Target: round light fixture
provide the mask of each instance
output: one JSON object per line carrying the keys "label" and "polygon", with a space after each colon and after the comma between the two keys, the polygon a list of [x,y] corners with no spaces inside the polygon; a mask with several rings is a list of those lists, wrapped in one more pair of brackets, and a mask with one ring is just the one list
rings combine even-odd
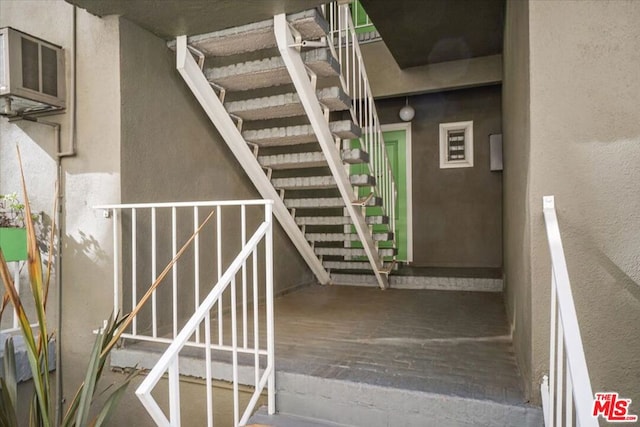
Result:
{"label": "round light fixture", "polygon": [[411,106],[408,103],[408,96],[406,100],[406,105],[400,109],[399,114],[399,116],[402,120],[407,122],[412,120],[414,118],[415,114],[415,109]]}

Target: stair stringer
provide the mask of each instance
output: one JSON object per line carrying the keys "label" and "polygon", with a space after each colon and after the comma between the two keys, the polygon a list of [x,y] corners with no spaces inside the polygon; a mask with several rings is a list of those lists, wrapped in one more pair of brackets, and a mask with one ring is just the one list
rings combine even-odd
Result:
{"label": "stair stringer", "polygon": [[274,30],[278,48],[310,122],[318,140],[350,217],[356,230],[380,287],[384,289],[388,288],[388,276],[384,271],[383,261],[379,254],[370,229],[366,223],[363,207],[354,204],[355,195],[332,134],[306,70],[300,51],[290,46],[296,44],[285,14],[274,15]]}
{"label": "stair stringer", "polygon": [[188,50],[186,36],[179,36],[176,40],[176,67],[179,72],[210,119],[213,123],[252,182],[263,198],[274,200],[273,212],[288,236],[321,284],[329,284],[331,280],[329,275],[318,258],[307,240],[266,175],[242,136],[240,131],[229,115],[200,68]]}

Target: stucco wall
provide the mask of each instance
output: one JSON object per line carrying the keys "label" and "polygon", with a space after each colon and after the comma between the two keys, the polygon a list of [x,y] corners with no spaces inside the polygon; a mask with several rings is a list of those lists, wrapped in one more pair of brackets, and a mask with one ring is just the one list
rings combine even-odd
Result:
{"label": "stucco wall", "polygon": [[[413,223],[414,267],[480,267],[501,268],[502,261],[502,172],[490,172],[489,135],[501,133],[501,92],[500,85],[478,88],[421,95],[409,97],[409,103],[415,108],[416,114],[412,121]],[[439,169],[439,123],[474,120],[474,168]],[[399,123],[398,112],[405,103],[405,98],[391,98],[377,101],[376,106],[382,123]]]}
{"label": "stucco wall", "polygon": [[[531,269],[530,265],[531,247],[531,237],[529,205],[530,174],[529,169],[530,149],[529,98],[529,20],[528,1],[507,1],[504,43],[503,114],[504,198],[503,220],[504,228],[504,268],[505,300],[508,316],[512,326],[514,347],[519,366],[524,377],[531,378]],[[532,394],[531,382],[526,380],[527,394]]]}
{"label": "stucco wall", "polygon": [[[62,359],[66,396],[69,400],[82,379],[94,336],[92,332],[110,313],[111,253],[111,222],[92,209],[94,204],[120,202],[119,153],[120,124],[119,53],[118,22],[115,18],[100,19],[78,10],[77,73],[77,156],[63,160],[63,181],[61,185],[64,198],[62,256],[62,330],[55,333],[64,347]],[[35,209],[51,213],[56,173],[52,130],[35,124],[8,123],[2,118],[1,191],[13,191],[17,172],[13,145],[16,141],[21,147],[25,160],[28,184]],[[2,1],[0,5],[0,26],[7,25],[58,44],[65,49],[67,72],[67,91],[71,88],[70,76],[73,30],[73,7],[63,1]],[[61,123],[63,150],[68,151],[71,115],[70,111],[45,119]],[[49,313],[56,313],[55,293],[50,296]]]}
{"label": "stucco wall", "polygon": [[640,413],[640,271],[640,81],[640,3],[633,1],[532,2],[530,6],[531,90],[531,170],[530,191],[532,263],[533,380],[537,383],[546,366],[549,272],[549,264],[541,214],[541,196],[549,194],[555,196],[576,306],[594,391],[614,390],[633,401],[632,413]]}

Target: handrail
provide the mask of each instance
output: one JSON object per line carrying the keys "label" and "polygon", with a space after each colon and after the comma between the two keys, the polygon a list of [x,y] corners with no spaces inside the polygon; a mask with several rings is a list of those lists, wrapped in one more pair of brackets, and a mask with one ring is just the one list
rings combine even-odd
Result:
{"label": "handrail", "polygon": [[[94,206],[104,211],[113,222],[114,255],[113,278],[114,312],[125,312],[150,296],[151,307],[143,314],[135,308],[130,316],[131,324],[123,326],[122,338],[168,344],[176,360],[181,349],[186,346],[204,349],[205,357],[202,361],[207,385],[207,405],[208,425],[213,426],[212,382],[215,376],[211,368],[212,352],[232,354],[233,362],[232,369],[235,425],[245,422],[253,410],[265,385],[269,387],[269,410],[274,411],[273,270],[272,237],[272,200],[236,200],[232,201],[175,202],[165,203],[140,203]],[[153,404],[148,404],[151,395],[140,397],[154,419],[160,425],[179,426],[179,374],[177,363],[170,371],[170,425],[162,414],[155,413]],[[253,384],[250,380],[243,380],[243,384],[254,385],[256,389],[241,419],[239,411],[238,354],[252,355],[254,362]],[[223,245],[234,241],[241,245],[239,254],[228,267],[223,262]],[[151,273],[153,285],[147,289],[138,289],[143,266],[150,266],[144,275]],[[174,258],[158,276],[156,265],[167,252]],[[190,231],[192,226],[194,231],[190,239],[178,250],[177,237]],[[193,314],[187,324],[178,314],[190,306]],[[223,232],[231,225],[238,223],[238,234],[229,237]],[[166,278],[171,289],[161,290],[155,287]],[[128,245],[132,258],[123,256],[122,244]],[[264,219],[255,226],[254,214],[261,215],[264,209]],[[259,324],[264,315],[262,306],[266,310],[267,328]],[[179,258],[188,247],[190,256],[188,260]],[[216,221],[204,229],[214,212]],[[216,339],[212,341],[212,315],[215,328]],[[220,296],[228,289],[231,295],[224,297],[224,306]],[[201,329],[202,317],[198,317],[205,310],[206,321]],[[264,253],[264,262],[258,263],[259,253]],[[195,321],[195,328],[188,334],[185,329],[193,326]],[[201,224],[201,213],[209,213]],[[157,292],[164,292],[164,298],[156,297]],[[217,372],[215,378],[224,378],[224,374]],[[263,293],[266,298],[264,305],[260,303]],[[205,283],[217,283],[212,289]],[[202,291],[208,295],[203,300],[200,295]],[[124,283],[131,289],[124,293]],[[266,338],[266,349],[260,342]],[[266,357],[266,369],[261,369]],[[265,292],[258,290],[263,283]],[[235,276],[241,270],[237,283]],[[247,242],[247,234],[252,233],[251,237]],[[142,290],[146,295],[139,299]]]}
{"label": "handrail", "polygon": [[384,213],[390,217],[390,225],[395,234],[395,218],[397,198],[397,190],[391,166],[386,150],[382,133],[381,127],[358,39],[348,3],[344,4],[333,2],[324,7],[325,13],[330,25],[330,37],[328,37],[328,44],[331,51],[340,64],[343,72],[341,76],[342,84],[346,92],[352,99],[351,116],[364,132],[360,139],[361,146],[369,153],[369,167],[376,179],[376,185],[374,189],[374,195],[382,197]]}
{"label": "handrail", "polygon": [[334,179],[338,190],[345,204],[345,208],[351,220],[375,275],[379,285],[383,289],[388,288],[388,277],[383,267],[383,261],[377,249],[377,245],[374,241],[370,229],[365,220],[365,209],[358,199],[357,192],[351,184],[348,173],[345,167],[337,144],[340,140],[335,138],[328,125],[329,109],[321,105],[316,95],[316,87],[317,79],[310,75],[301,57],[300,48],[303,42],[299,33],[288,24],[285,14],[274,15],[274,31],[278,49],[302,104]]}
{"label": "handrail", "polygon": [[544,196],[543,201],[543,211],[552,265],[551,278],[551,315],[549,377],[545,376],[541,385],[541,391],[545,426],[573,426],[573,409],[575,406],[576,424],[585,427],[598,427],[597,418],[592,416],[593,394],[589,376],[575,308],[570,283],[555,207],[554,196]]}

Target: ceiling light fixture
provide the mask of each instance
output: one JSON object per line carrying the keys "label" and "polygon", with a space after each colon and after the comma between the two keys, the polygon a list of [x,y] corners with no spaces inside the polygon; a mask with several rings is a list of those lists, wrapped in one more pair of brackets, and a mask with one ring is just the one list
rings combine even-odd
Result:
{"label": "ceiling light fixture", "polygon": [[410,121],[414,118],[415,114],[415,109],[411,106],[408,103],[408,96],[406,99],[406,105],[401,108],[399,112],[399,116],[402,120],[406,122]]}

